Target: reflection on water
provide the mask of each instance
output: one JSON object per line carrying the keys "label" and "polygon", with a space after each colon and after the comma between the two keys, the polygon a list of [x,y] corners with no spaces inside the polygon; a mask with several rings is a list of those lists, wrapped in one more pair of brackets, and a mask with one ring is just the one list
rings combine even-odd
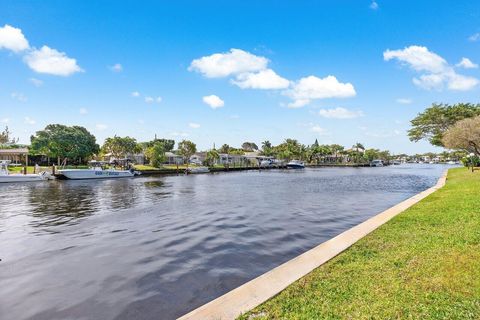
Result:
{"label": "reflection on water", "polygon": [[405,165],[385,168],[324,168],[299,171],[256,171],[182,177],[157,177],[95,181],[58,181],[47,183],[13,184],[0,186],[0,293],[0,319],[159,319],[172,319],[220,295],[407,198],[433,185],[446,167],[440,166]]}

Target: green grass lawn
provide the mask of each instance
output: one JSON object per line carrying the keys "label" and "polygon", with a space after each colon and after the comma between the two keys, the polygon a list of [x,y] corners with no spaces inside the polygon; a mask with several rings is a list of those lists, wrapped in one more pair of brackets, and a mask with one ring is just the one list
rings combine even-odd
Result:
{"label": "green grass lawn", "polygon": [[245,319],[446,319],[480,319],[480,171],[470,172],[464,168],[449,170],[447,185],[399,215],[336,257],[293,284],[275,297],[240,318]]}

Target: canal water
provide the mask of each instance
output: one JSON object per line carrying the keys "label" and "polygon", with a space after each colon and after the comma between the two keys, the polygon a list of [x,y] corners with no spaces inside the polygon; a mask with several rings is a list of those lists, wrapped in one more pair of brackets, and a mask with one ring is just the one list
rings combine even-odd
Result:
{"label": "canal water", "polygon": [[173,319],[217,297],[403,200],[434,185],[446,167],[441,165],[402,165],[379,168],[330,168],[236,172],[201,175],[160,177],[94,181],[60,181],[23,184],[2,184],[0,188],[0,319]]}

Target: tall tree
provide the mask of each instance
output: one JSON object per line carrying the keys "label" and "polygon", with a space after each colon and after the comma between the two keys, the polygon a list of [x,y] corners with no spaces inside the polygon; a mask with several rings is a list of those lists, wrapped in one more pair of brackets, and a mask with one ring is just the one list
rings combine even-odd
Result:
{"label": "tall tree", "polygon": [[188,168],[189,160],[191,156],[195,154],[196,150],[196,144],[188,140],[184,140],[178,143],[178,150],[180,154],[184,159],[187,165],[187,169]]}
{"label": "tall tree", "polygon": [[12,137],[8,127],[7,125],[4,130],[1,132],[0,133],[0,145],[7,144],[14,144],[18,142],[18,138],[16,138]]}
{"label": "tall tree", "polygon": [[474,117],[480,115],[480,104],[461,103],[452,105],[446,104],[438,104],[434,103],[432,106],[426,109],[411,121],[412,128],[408,132],[410,140],[416,142],[420,140],[425,139],[435,146],[444,146],[442,139],[443,135],[448,128],[457,122],[464,119]]}
{"label": "tall tree", "polygon": [[149,147],[145,150],[145,154],[149,161],[150,165],[157,168],[161,167],[163,163],[165,163],[166,158],[165,154],[166,150],[169,146],[165,147],[165,141],[156,141],[153,145]]}
{"label": "tall tree", "polygon": [[140,146],[135,139],[128,136],[124,137],[120,137],[115,135],[114,137],[110,137],[106,139],[102,147],[102,151],[106,153],[110,153],[114,158],[118,159],[123,158],[130,154],[136,153],[142,151]]}
{"label": "tall tree", "polygon": [[463,150],[474,153],[476,156],[480,156],[480,116],[476,117],[462,120],[456,123],[446,131],[443,137],[442,142],[445,147],[451,149],[458,149]]}
{"label": "tall tree", "polygon": [[242,148],[244,151],[251,152],[257,150],[258,150],[258,146],[253,142],[245,142],[242,144]]}
{"label": "tall tree", "polygon": [[218,151],[220,153],[228,154],[230,151],[231,147],[227,144],[223,144]]}
{"label": "tall tree", "polygon": [[30,154],[41,154],[49,157],[58,159],[58,164],[60,164],[60,159],[64,158],[73,159],[85,159],[99,152],[99,147],[96,143],[96,139],[86,128],[79,126],[68,126],[57,124],[51,124],[46,126],[44,130],[37,131],[35,135],[31,137],[31,146],[29,150]]}
{"label": "tall tree", "polygon": [[220,158],[220,157],[218,152],[214,149],[213,149],[209,151],[208,151],[206,155],[205,161],[208,166],[212,166],[216,163],[214,162]]}

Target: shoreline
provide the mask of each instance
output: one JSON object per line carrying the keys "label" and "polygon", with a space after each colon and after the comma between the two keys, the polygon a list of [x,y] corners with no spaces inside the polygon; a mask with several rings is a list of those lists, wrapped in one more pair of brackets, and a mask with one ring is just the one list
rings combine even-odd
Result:
{"label": "shoreline", "polygon": [[273,297],[298,280],[344,251],[361,239],[399,214],[444,186],[446,182],[448,170],[446,170],[438,180],[435,185],[405,200],[331,239],[326,241],[302,254],[267,272],[213,300],[189,312],[177,319],[184,320],[194,319],[217,320],[235,319]]}

